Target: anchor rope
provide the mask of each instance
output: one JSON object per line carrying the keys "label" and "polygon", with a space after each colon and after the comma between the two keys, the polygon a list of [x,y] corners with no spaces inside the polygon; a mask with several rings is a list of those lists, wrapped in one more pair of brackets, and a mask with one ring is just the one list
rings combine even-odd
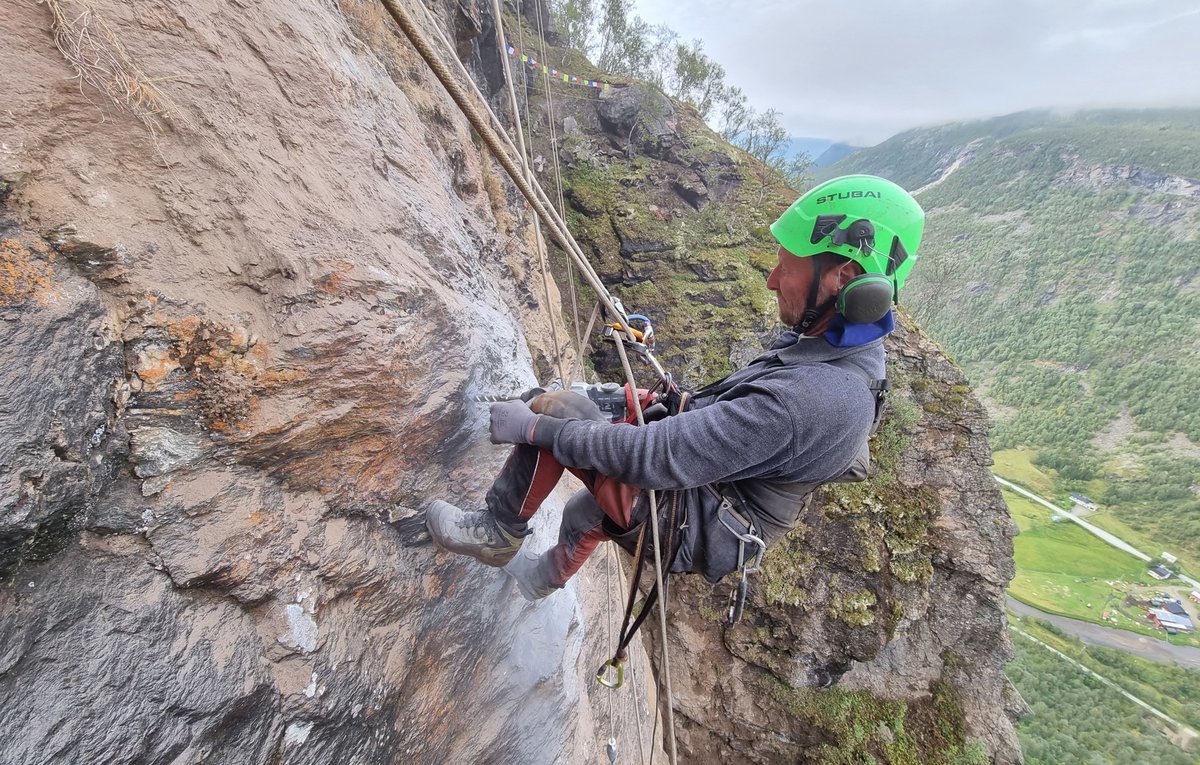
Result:
{"label": "anchor rope", "polygon": [[[620,320],[621,330],[631,343],[637,342],[627,317],[605,287],[566,225],[529,170],[523,139],[518,125],[518,137],[522,145],[518,153],[500,122],[476,86],[475,91],[492,121],[501,127],[502,140],[453,76],[413,18],[397,0],[380,0],[384,7],[407,37],[477,132],[556,240],[579,267],[585,279],[596,292],[605,309]],[[669,734],[669,757],[672,765],[676,763],[676,746],[666,624],[666,597],[658,598],[660,625],[662,636],[662,670],[660,679],[665,690],[667,727]],[[655,575],[659,592],[665,592],[658,527],[658,506],[656,492],[650,491],[648,495],[651,527],[654,546]],[[493,1],[502,59],[515,116],[519,119],[512,79],[505,54],[501,11],[498,0]],[[618,336],[615,343],[628,384],[634,392],[638,389],[623,341]],[[647,348],[643,355],[663,381],[670,378]],[[638,426],[644,426],[645,422],[639,397],[632,395],[633,406]],[[446,46],[462,72],[467,73],[451,47]],[[525,172],[512,159],[514,153],[521,157]],[[658,712],[656,703],[656,728]]]}

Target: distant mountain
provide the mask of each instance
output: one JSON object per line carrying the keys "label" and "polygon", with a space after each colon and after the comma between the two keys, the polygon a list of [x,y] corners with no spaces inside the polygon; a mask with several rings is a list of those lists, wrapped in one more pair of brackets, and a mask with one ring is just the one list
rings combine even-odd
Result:
{"label": "distant mountain", "polygon": [[822,169],[822,177],[863,171],[890,177],[915,192],[928,213],[926,240],[906,298],[918,318],[967,370],[994,417],[993,448],[1027,445],[1039,451],[1039,464],[1056,469],[1078,489],[1111,507],[1129,524],[1161,537],[1164,546],[1200,554],[1200,412],[1195,404],[1200,365],[1200,110],[1024,112],[1001,118],[909,131]]}
{"label": "distant mountain", "polygon": [[823,151],[820,155],[816,155],[813,164],[813,168],[822,168],[831,165],[847,156],[853,152],[858,151],[860,147],[856,147],[843,143],[834,143]]}

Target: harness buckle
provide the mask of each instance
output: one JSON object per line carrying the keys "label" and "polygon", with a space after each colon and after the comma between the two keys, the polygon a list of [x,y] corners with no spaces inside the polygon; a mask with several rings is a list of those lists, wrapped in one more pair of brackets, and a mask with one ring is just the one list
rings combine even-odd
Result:
{"label": "harness buckle", "polygon": [[[624,661],[616,659],[609,659],[601,665],[596,674],[596,679],[599,684],[610,689],[617,689],[623,686],[624,673],[623,671]],[[616,677],[615,681],[610,681],[607,676],[609,668],[616,669]]]}

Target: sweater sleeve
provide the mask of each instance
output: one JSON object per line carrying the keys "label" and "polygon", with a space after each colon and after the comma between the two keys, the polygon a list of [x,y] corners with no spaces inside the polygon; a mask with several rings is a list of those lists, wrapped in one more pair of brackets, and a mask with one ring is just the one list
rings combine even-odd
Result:
{"label": "sweater sleeve", "polygon": [[774,390],[753,383],[734,390],[728,399],[640,427],[575,420],[560,420],[539,426],[538,444],[552,449],[556,458],[567,467],[591,469],[642,489],[685,489],[740,476],[751,470],[758,475],[786,462],[794,455],[796,436],[792,413]]}

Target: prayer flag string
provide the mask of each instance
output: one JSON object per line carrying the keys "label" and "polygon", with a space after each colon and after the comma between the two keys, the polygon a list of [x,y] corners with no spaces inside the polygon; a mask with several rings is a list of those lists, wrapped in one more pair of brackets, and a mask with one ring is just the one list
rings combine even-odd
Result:
{"label": "prayer flag string", "polygon": [[557,69],[541,63],[532,55],[520,51],[510,43],[506,44],[507,53],[536,71],[548,74],[554,79],[568,83],[601,90],[610,90],[610,83],[590,79],[562,72]]}

